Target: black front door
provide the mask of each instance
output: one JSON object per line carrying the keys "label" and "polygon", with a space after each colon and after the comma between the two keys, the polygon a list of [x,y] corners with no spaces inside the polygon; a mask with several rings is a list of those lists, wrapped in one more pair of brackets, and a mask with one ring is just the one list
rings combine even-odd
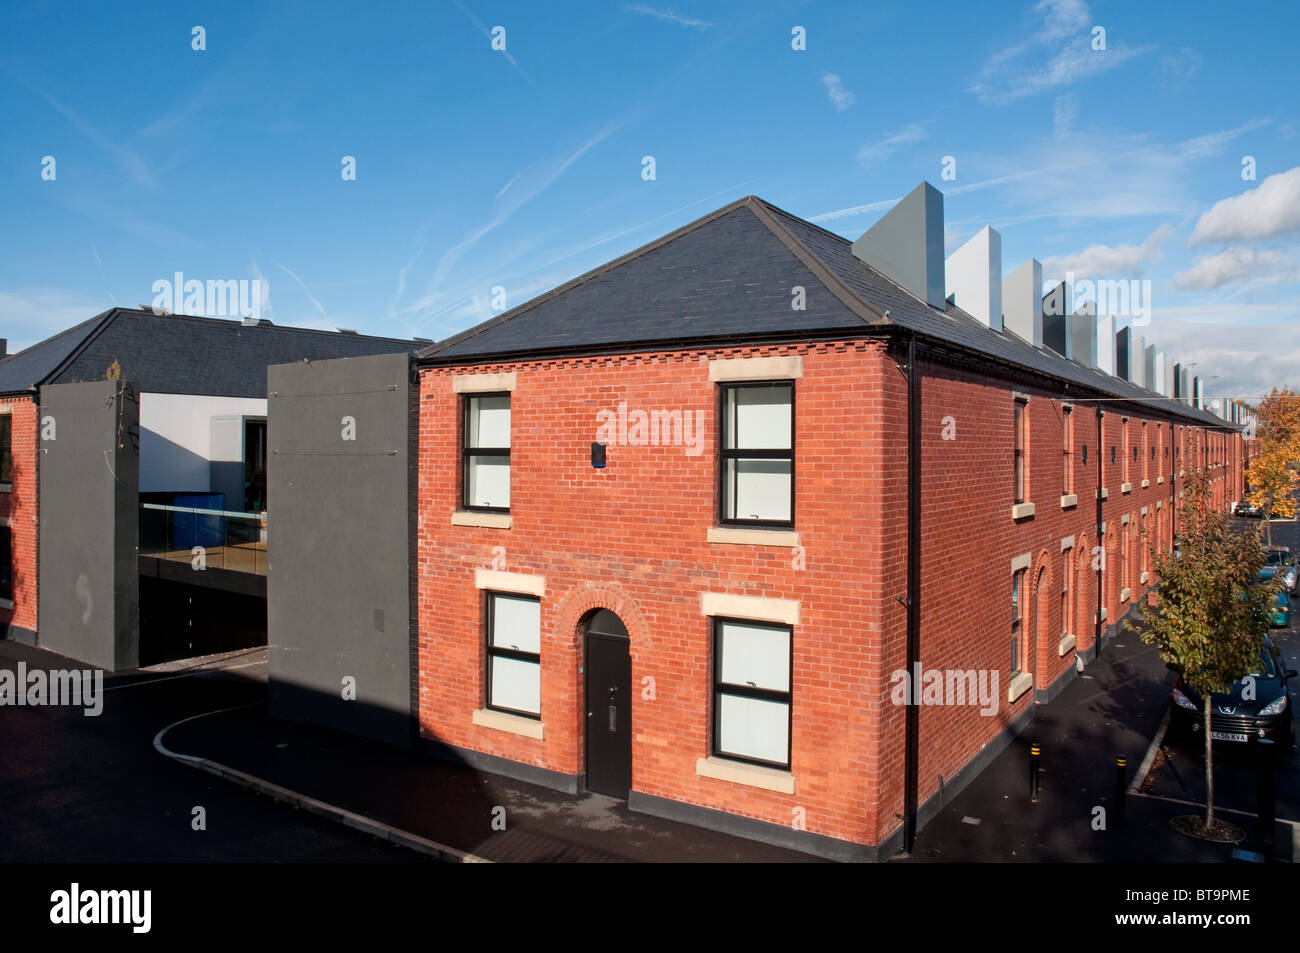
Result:
{"label": "black front door", "polygon": [[631,785],[631,719],[632,713],[630,648],[626,630],[617,616],[607,610],[598,610],[588,623],[585,640],[586,728],[586,782],[588,790],[623,799],[627,798]]}

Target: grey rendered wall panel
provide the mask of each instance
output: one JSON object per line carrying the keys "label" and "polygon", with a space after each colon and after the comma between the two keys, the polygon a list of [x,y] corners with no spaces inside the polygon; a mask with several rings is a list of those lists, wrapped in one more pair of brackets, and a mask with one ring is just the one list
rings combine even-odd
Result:
{"label": "grey rendered wall panel", "polygon": [[[271,714],[278,717],[326,725],[396,744],[409,741],[412,705],[411,592],[411,404],[410,361],[404,354],[272,366],[268,370],[268,629]],[[344,679],[355,678],[356,700],[343,699]],[[344,418],[355,420],[355,440],[343,440]]]}
{"label": "grey rendered wall panel", "polygon": [[41,391],[42,432],[53,424],[52,438],[40,441],[39,478],[40,569],[39,608],[41,647],[113,671],[137,667],[139,658],[138,505],[139,466],[138,391],[133,384],[113,381],[44,386]]}

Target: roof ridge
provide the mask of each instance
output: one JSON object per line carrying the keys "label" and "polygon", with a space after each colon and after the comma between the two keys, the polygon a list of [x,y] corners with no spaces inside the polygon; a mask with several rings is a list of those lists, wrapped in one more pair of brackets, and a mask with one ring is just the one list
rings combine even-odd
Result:
{"label": "roof ridge", "polygon": [[91,328],[78,345],[71,350],[65,358],[35,383],[41,385],[53,380],[75,361],[100,334],[113,322],[123,309],[116,306],[90,320],[101,319],[98,324]]}
{"label": "roof ridge", "polygon": [[7,354],[0,360],[0,365],[21,357],[34,350],[56,341],[88,325],[107,314],[107,312],[102,312],[55,333],[48,337],[38,341],[19,351]]}
{"label": "roof ridge", "polygon": [[837,299],[868,324],[892,323],[886,314],[854,292],[828,267],[822,259],[805,246],[786,226],[775,219],[767,202],[755,196],[751,196],[752,203],[746,200],[746,205],[756,217]]}
{"label": "roof ridge", "polygon": [[[317,328],[312,328],[286,324],[276,324],[269,322],[265,325],[245,325],[241,315],[234,318],[173,312],[159,313],[146,308],[116,308],[119,313],[168,318],[169,320],[182,319],[229,327],[235,326],[244,327],[268,327],[274,330],[331,335],[337,335],[341,332]],[[370,339],[414,344],[418,343],[409,338],[357,333],[353,336]]]}
{"label": "roof ridge", "polygon": [[628,252],[619,257],[565,282],[507,311],[423,349],[417,355],[422,358],[433,356],[439,352],[514,319],[545,302],[655,250],[748,204],[755,196],[747,195],[694,220],[663,236]]}

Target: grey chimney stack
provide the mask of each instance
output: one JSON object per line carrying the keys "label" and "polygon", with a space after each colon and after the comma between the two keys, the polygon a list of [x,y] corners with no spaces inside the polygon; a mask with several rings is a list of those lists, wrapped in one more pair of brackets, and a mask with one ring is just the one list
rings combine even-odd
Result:
{"label": "grey chimney stack", "polygon": [[1000,333],[1003,328],[1003,309],[1001,239],[998,232],[986,226],[949,256],[944,266],[946,294],[961,308],[991,329]]}
{"label": "grey chimney stack", "polygon": [[1073,347],[1071,337],[1070,297],[1068,286],[1063,281],[1041,298],[1044,345],[1068,359],[1073,358]]}
{"label": "grey chimney stack", "polygon": [[931,306],[943,310],[946,305],[946,288],[944,262],[944,223],[942,194],[927,182],[922,182],[852,244],[852,254],[891,279]]}
{"label": "grey chimney stack", "polygon": [[1003,281],[1004,327],[1040,350],[1044,343],[1044,331],[1042,290],[1042,264],[1036,259],[1029,259]]}

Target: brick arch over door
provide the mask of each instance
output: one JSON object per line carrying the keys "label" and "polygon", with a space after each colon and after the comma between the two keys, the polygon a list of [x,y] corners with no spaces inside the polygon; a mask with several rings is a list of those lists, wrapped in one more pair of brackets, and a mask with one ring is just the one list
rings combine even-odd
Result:
{"label": "brick arch over door", "polygon": [[1117,521],[1113,519],[1108,522],[1104,539],[1104,549],[1105,561],[1103,606],[1108,614],[1102,626],[1113,624],[1117,615],[1119,600],[1119,572],[1120,566]]}
{"label": "brick arch over door", "polygon": [[[578,671],[582,668],[585,649],[583,623],[588,615],[598,609],[606,609],[617,615],[627,629],[632,667],[633,725],[637,717],[636,701],[640,691],[640,660],[651,646],[650,630],[644,615],[629,595],[618,587],[607,583],[586,583],[570,591],[557,605],[554,639],[565,648],[566,683],[573,687],[574,695],[569,699],[568,710],[563,717],[566,757],[579,771],[585,762],[585,734],[586,728],[583,675]],[[634,752],[634,772],[637,759]]]}
{"label": "brick arch over door", "polygon": [[1033,652],[1035,688],[1045,688],[1049,677],[1050,665],[1055,652],[1049,652],[1049,646],[1054,650],[1060,639],[1053,639],[1053,607],[1060,599],[1053,599],[1053,577],[1051,563],[1048,553],[1044,550],[1039,555],[1032,569],[1030,592],[1030,608],[1033,614],[1031,633],[1033,640],[1029,650]]}
{"label": "brick arch over door", "polygon": [[1081,651],[1091,647],[1095,639],[1093,620],[1096,614],[1095,575],[1093,564],[1092,542],[1087,533],[1083,532],[1076,535],[1076,540],[1073,564],[1074,570],[1072,599],[1074,603],[1074,628],[1072,633],[1076,639],[1076,649]]}
{"label": "brick arch over door", "polygon": [[580,624],[589,613],[597,609],[607,609],[619,617],[628,631],[634,659],[638,651],[648,647],[649,631],[644,616],[628,594],[614,585],[589,583],[579,587],[567,594],[557,607],[556,626],[556,636],[565,641],[566,646],[580,651],[583,634]]}

